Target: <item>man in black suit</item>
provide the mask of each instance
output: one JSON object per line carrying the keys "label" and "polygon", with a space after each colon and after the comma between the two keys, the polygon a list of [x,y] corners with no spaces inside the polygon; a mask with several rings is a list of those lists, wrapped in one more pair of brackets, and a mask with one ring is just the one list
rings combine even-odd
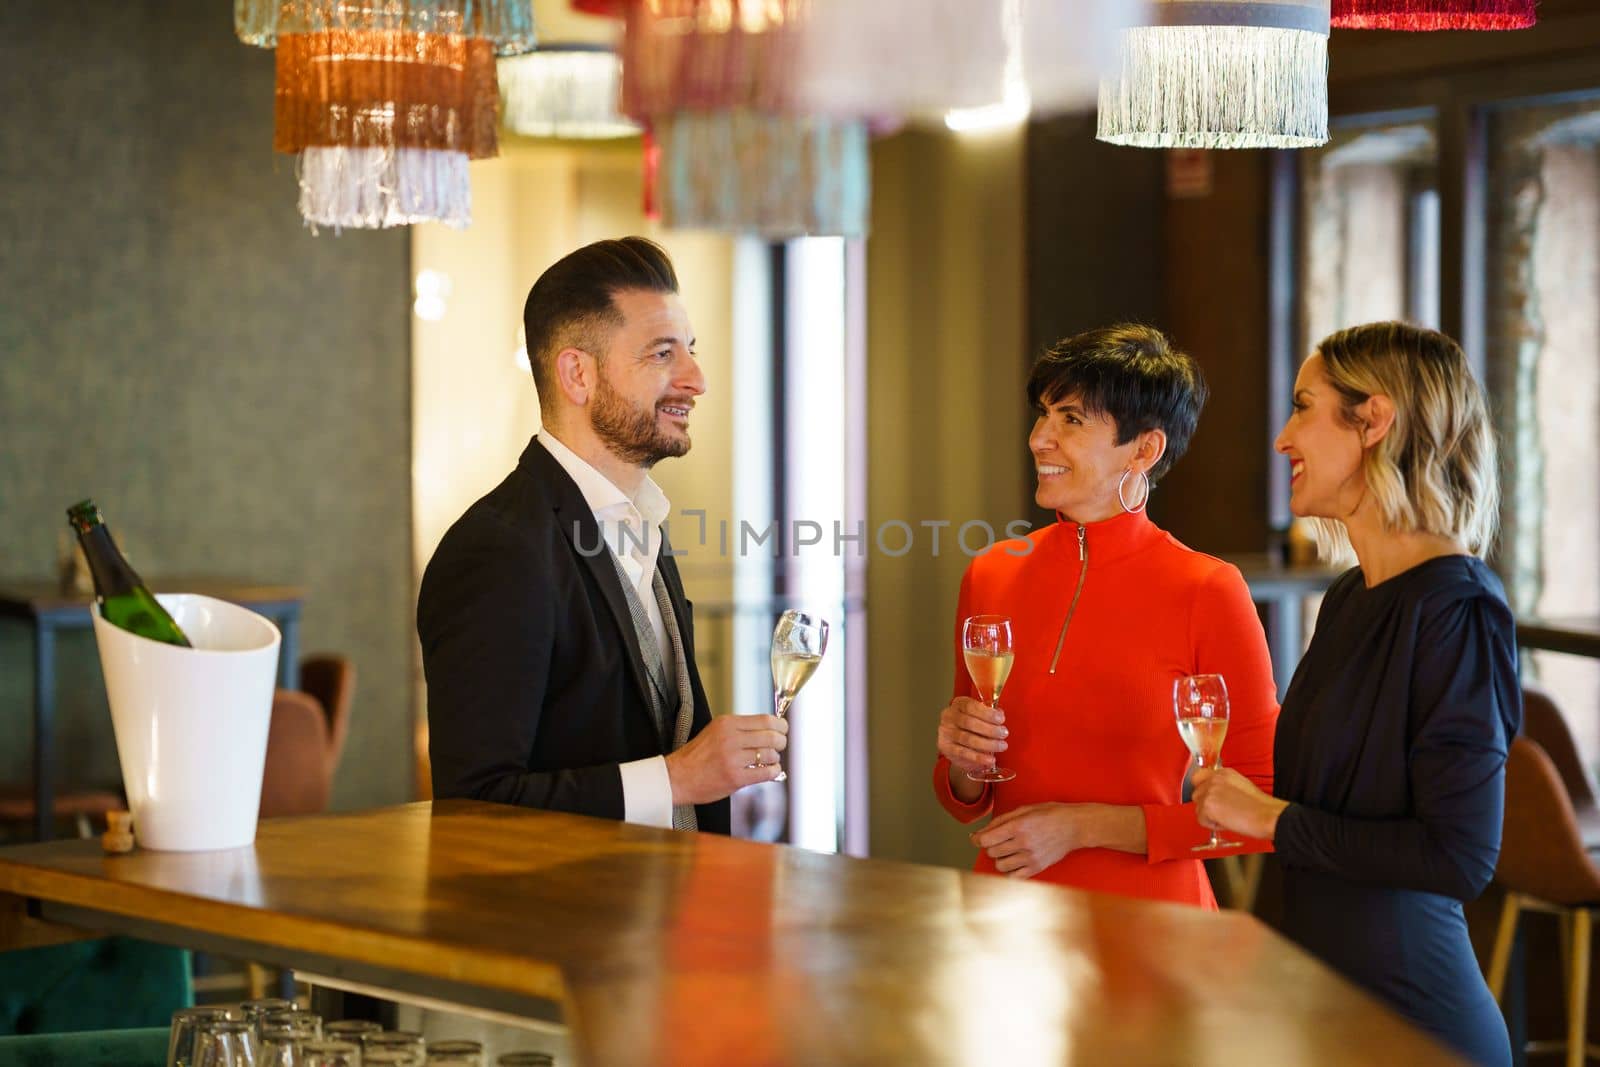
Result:
{"label": "man in black suit", "polygon": [[659,525],[670,506],[647,472],[657,461],[689,451],[688,417],[705,386],[673,266],[662,248],[640,237],[593,243],[562,258],[534,283],[524,309],[526,343],[544,424],[509,476],[465,513],[444,536],[425,571],[417,610],[427,686],[434,796],[466,797],[686,829],[728,832],[730,795],[743,786],[776,778],[788,723],[771,715],[712,717],[695,663],[692,612]]}

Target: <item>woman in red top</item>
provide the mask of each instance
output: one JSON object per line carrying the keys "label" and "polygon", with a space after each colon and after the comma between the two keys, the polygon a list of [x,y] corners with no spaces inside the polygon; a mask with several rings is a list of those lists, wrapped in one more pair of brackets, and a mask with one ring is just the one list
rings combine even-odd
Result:
{"label": "woman in red top", "polygon": [[[1235,567],[1184,547],[1143,514],[1151,487],[1186,449],[1207,393],[1197,365],[1151,327],[1125,325],[1084,332],[1058,343],[1036,362],[1027,389],[1038,416],[1028,442],[1037,470],[1036,502],[1056,512],[1058,521],[1022,539],[999,543],[971,563],[962,582],[956,620],[954,698],[941,714],[933,785],[942,805],[963,823],[994,815],[971,839],[981,849],[975,869],[1119,894],[1217,907],[1201,859],[1192,848],[1210,838],[1180,795],[1190,757],[1175,727],[1173,682],[1185,674],[1222,674],[1232,709],[1222,760],[1270,792],[1277,703],[1265,638],[1246,585]],[[1011,617],[1016,661],[996,712],[981,704],[961,660],[961,623],[975,613]],[[965,773],[995,766],[997,759],[1017,777],[994,786],[973,780]]]}

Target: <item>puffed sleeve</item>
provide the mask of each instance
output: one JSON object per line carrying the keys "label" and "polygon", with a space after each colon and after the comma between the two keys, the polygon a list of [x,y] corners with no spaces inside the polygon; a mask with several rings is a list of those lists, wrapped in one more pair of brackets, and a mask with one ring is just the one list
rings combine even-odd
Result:
{"label": "puffed sleeve", "polygon": [[[1233,768],[1270,795],[1273,784],[1273,753],[1278,707],[1268,648],[1262,626],[1247,586],[1237,568],[1227,565],[1216,568],[1202,585],[1192,605],[1189,630],[1194,672],[1222,674],[1229,693],[1229,724],[1223,751],[1223,765]],[[1151,863],[1195,859],[1193,847],[1208,840],[1211,833],[1198,823],[1194,803],[1142,805],[1146,823],[1147,855]],[[1271,843],[1251,840],[1246,846],[1229,849],[1228,854],[1271,850]],[[1240,840],[1239,835],[1229,834],[1229,840]]]}

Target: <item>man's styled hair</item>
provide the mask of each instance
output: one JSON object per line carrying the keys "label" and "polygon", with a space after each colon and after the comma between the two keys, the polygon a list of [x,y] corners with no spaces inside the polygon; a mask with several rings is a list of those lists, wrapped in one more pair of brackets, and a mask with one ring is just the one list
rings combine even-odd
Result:
{"label": "man's styled hair", "polygon": [[663,293],[678,293],[678,279],[668,254],[659,244],[639,236],[598,241],[571,252],[544,271],[530,290],[523,310],[526,348],[541,409],[548,413],[558,389],[554,357],[567,346],[581,349],[601,360],[611,331],[622,324],[624,318],[612,299],[616,292],[634,289]]}
{"label": "man's styled hair", "polygon": [[1082,332],[1057,342],[1036,361],[1028,382],[1028,402],[1038,410],[1073,396],[1091,414],[1110,416],[1116,426],[1116,444],[1124,445],[1140,434],[1156,428],[1166,432],[1166,452],[1147,475],[1152,486],[1185,453],[1209,393],[1199,368],[1192,358],[1174,348],[1159,330],[1142,324],[1121,324]]}

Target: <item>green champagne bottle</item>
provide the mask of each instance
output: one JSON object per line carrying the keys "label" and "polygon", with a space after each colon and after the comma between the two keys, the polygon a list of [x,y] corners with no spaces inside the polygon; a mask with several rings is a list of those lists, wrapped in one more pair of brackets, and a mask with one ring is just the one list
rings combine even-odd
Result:
{"label": "green champagne bottle", "polygon": [[77,533],[92,574],[101,613],[112,624],[146,638],[183,647],[193,647],[183,631],[154,597],[125,559],[112,537],[97,506],[87,498],[67,510],[70,525]]}

